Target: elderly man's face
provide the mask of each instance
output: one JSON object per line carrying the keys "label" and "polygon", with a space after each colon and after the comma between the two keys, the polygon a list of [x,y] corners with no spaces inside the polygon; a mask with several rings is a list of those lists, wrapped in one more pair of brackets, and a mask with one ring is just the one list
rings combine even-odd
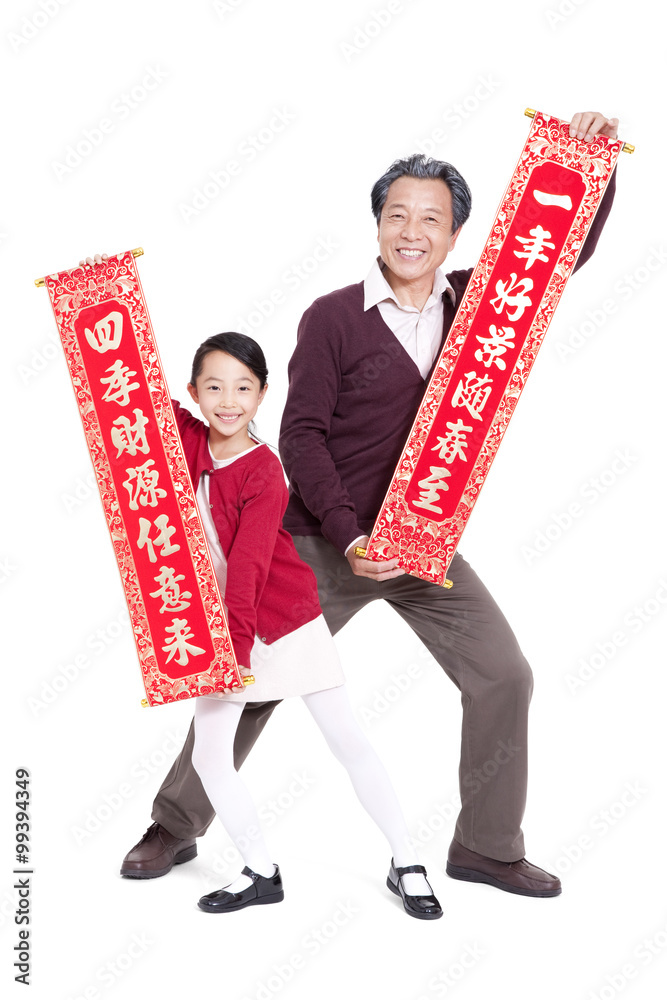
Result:
{"label": "elderly man's face", "polygon": [[378,239],[381,257],[388,268],[402,281],[423,281],[439,267],[455,244],[459,231],[452,233],[453,216],[451,194],[446,184],[438,179],[420,179],[402,176],[391,184],[381,214],[378,230]]}

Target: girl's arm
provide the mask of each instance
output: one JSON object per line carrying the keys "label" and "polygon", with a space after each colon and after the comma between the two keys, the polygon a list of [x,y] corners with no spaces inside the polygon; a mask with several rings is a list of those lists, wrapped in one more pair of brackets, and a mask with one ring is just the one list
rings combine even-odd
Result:
{"label": "girl's arm", "polygon": [[171,402],[180,435],[182,439],[190,431],[195,431],[200,434],[200,427],[205,422],[193,416],[187,409],[182,407],[178,401],[172,398]]}
{"label": "girl's arm", "polygon": [[236,657],[239,664],[249,665],[251,651],[257,628],[257,610],[268,576],[279,530],[287,501],[287,493],[279,460],[266,449],[267,462],[261,474],[255,474],[242,494],[239,524],[227,556],[227,580],[225,600],[228,610],[228,618]]}

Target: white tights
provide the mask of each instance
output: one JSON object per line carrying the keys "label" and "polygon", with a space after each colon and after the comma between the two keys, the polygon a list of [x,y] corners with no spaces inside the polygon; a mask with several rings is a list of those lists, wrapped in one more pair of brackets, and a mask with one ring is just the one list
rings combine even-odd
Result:
{"label": "white tights", "polygon": [[[192,759],[210,801],[223,825],[250,869],[264,876],[273,875],[274,867],[262,835],[256,808],[244,783],[234,767],[233,756],[234,739],[244,704],[213,698],[198,698],[195,703],[195,741]],[[301,696],[335,756],[347,770],[359,800],[386,837],[396,865],[400,867],[419,864],[397,797],[384,766],[355,719],[345,685]],[[423,895],[431,893],[426,881],[421,874],[407,874],[402,882],[409,895]],[[239,891],[251,883],[249,877],[242,875],[226,888],[230,891]]]}

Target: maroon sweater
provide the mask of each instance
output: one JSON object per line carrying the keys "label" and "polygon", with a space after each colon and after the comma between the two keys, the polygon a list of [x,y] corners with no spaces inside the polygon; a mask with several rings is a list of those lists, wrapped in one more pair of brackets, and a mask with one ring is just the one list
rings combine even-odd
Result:
{"label": "maroon sweater", "polygon": [[321,612],[314,573],[299,557],[290,536],[280,525],[287,502],[287,491],[280,462],[267,446],[261,445],[226,467],[213,470],[208,445],[208,425],[172,401],[187,463],[196,493],[201,475],[208,474],[211,513],[227,563],[227,582],[225,598],[232,641],[239,665],[248,667],[255,634],[268,644],[318,617]]}
{"label": "maroon sweater", "polygon": [[[282,524],[293,535],[322,535],[342,552],[359,535],[370,534],[432,373],[425,378],[384,321],[376,305],[364,313],[363,281],[318,298],[303,315],[297,334],[297,344],[289,365],[289,389],[280,434],[281,457],[290,482],[290,499]],[[579,257],[575,270],[591,257],[612,204],[615,185],[614,173]],[[455,292],[455,304],[443,293],[443,344],[473,270],[467,269],[446,274]]]}

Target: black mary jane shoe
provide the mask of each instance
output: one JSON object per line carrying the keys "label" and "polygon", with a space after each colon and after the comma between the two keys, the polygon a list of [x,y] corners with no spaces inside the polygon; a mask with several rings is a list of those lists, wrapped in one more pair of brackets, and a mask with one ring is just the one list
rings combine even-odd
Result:
{"label": "black mary jane shoe", "polygon": [[387,883],[388,888],[395,894],[401,897],[405,911],[411,916],[420,919],[437,919],[443,915],[442,909],[437,899],[433,894],[426,896],[416,896],[406,894],[402,882],[402,876],[411,873],[416,873],[426,875],[426,870],[422,864],[396,868],[392,857]]}
{"label": "black mary jane shoe", "polygon": [[243,873],[252,879],[252,884],[239,892],[231,893],[223,889],[201,897],[198,903],[199,908],[207,912],[214,913],[228,912],[236,910],[252,905],[258,905],[276,903],[284,899],[284,895],[279,868],[276,864],[273,876],[266,877],[252,871],[247,866],[243,868]]}

